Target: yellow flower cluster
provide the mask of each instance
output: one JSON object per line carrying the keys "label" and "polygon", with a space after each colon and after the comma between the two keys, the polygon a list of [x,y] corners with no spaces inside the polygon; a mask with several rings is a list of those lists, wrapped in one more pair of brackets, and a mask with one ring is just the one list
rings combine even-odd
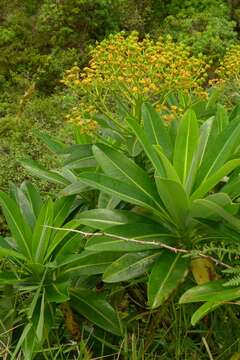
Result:
{"label": "yellow flower cluster", "polygon": [[224,83],[230,80],[235,80],[239,81],[240,79],[240,45],[236,45],[232,47],[231,47],[224,57],[218,68],[215,73],[216,73],[217,77],[217,82]]}
{"label": "yellow flower cluster", "polygon": [[215,77],[209,81],[209,85],[217,88],[221,91],[220,94],[226,106],[232,107],[233,104],[239,101],[240,85],[240,45],[234,45],[227,51],[219,66],[214,73]]}
{"label": "yellow flower cluster", "polygon": [[[95,135],[97,130],[98,130],[98,123],[94,120],[90,118],[83,117],[81,111],[76,107],[74,107],[71,112],[70,114],[66,115],[66,120],[71,123],[73,123],[78,126],[82,134],[85,135],[93,136]],[[88,115],[90,112],[91,114],[91,109],[90,107]]]}
{"label": "yellow flower cluster", "polygon": [[81,100],[81,107],[87,108],[91,105],[96,112],[104,112],[106,115],[111,113],[117,99],[132,106],[138,99],[152,101],[155,103],[163,103],[166,96],[181,91],[186,94],[192,94],[200,96],[207,96],[202,85],[206,83],[207,75],[207,71],[209,66],[203,57],[192,56],[188,48],[181,44],[174,43],[171,38],[165,39],[161,38],[156,42],[147,37],[140,41],[137,33],[133,32],[128,37],[121,33],[114,35],[98,44],[91,52],[91,58],[88,66],[81,71],[77,65],[66,72],[64,79],[62,81],[65,85],[78,93]]}

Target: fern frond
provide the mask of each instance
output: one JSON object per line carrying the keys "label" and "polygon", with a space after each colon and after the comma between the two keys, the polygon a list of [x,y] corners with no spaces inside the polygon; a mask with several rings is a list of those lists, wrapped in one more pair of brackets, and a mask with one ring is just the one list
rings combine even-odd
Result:
{"label": "fern frond", "polygon": [[224,282],[224,286],[240,286],[240,274],[238,275],[237,275],[225,283]]}

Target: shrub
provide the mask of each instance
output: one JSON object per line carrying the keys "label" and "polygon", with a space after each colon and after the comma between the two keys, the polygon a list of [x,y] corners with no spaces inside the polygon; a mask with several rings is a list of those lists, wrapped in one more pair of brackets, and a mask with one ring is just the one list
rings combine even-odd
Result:
{"label": "shrub", "polygon": [[166,17],[161,27],[162,32],[172,35],[174,40],[181,41],[188,46],[190,46],[194,54],[202,53],[207,55],[215,61],[219,60],[224,54],[227,48],[237,40],[237,34],[235,31],[235,22],[230,19],[230,10],[225,1],[215,1],[203,0],[201,1],[187,1],[181,2],[177,1],[173,1],[169,7],[169,16]]}
{"label": "shrub", "polygon": [[[54,202],[50,199],[43,201],[37,189],[30,182],[24,182],[20,188],[12,187],[10,196],[0,191],[0,203],[11,233],[11,237],[1,238],[0,253],[2,258],[11,258],[11,266],[0,272],[0,286],[8,285],[14,302],[21,306],[17,309],[17,319],[21,319],[21,328],[14,332],[13,337],[16,342],[13,358],[17,357],[21,353],[24,358],[31,359],[36,358],[38,350],[40,352],[44,343],[49,343],[50,334],[54,325],[58,305],[63,303],[62,309],[67,308],[73,318],[72,311],[68,302],[70,299],[72,308],[89,320],[94,322],[99,327],[117,336],[122,335],[122,328],[119,317],[112,306],[106,301],[106,297],[100,297],[89,288],[84,285],[84,279],[95,276],[95,281],[106,265],[119,255],[104,253],[99,257],[93,259],[92,254],[87,254],[83,251],[85,239],[77,237],[71,231],[60,231],[59,227],[70,227],[75,223],[75,229],[81,228],[85,220],[76,219],[69,222],[69,216],[72,220],[74,211],[79,210],[82,204],[76,201],[74,196],[59,198]],[[68,324],[76,341],[81,339],[81,333],[79,324],[75,321],[75,330]],[[14,327],[16,319],[12,316],[10,324]],[[5,318],[0,326],[5,325]],[[89,268],[89,261],[93,263]]]}
{"label": "shrub", "polygon": [[[20,184],[25,178],[29,178],[29,174],[20,167],[19,162],[22,158],[33,158],[40,161],[42,165],[47,166],[50,164],[54,165],[56,162],[50,152],[36,136],[36,131],[40,131],[44,129],[47,133],[56,134],[61,137],[69,133],[69,140],[71,137],[70,132],[63,126],[64,120],[64,115],[74,103],[72,98],[60,94],[50,97],[39,97],[34,95],[32,99],[24,106],[18,117],[14,114],[8,114],[0,119],[0,157],[1,161],[0,172],[0,189],[8,190],[9,182]],[[50,188],[42,183],[37,183],[42,190],[51,190],[54,188]]]}
{"label": "shrub", "polygon": [[[59,180],[65,188],[61,193],[67,196],[78,193],[84,200],[91,187],[99,191],[96,209],[79,214],[79,218],[88,219],[88,223],[93,229],[103,231],[98,236],[90,235],[85,247],[86,251],[126,252],[105,270],[102,278],[108,283],[112,283],[131,280],[136,277],[143,276],[147,272],[148,291],[148,305],[153,308],[160,306],[170,295],[177,285],[184,281],[189,265],[189,259],[184,256],[200,257],[201,261],[192,261],[192,270],[197,281],[209,281],[217,277],[211,262],[218,264],[218,260],[208,257],[201,251],[202,245],[213,241],[217,244],[234,244],[235,238],[239,238],[238,232],[240,227],[238,216],[239,204],[232,201],[239,198],[239,169],[240,161],[238,152],[240,128],[237,110],[229,117],[223,106],[217,105],[217,113],[201,124],[193,110],[188,110],[179,121],[166,125],[153,107],[148,104],[143,104],[140,125],[138,118],[129,115],[126,119],[140,145],[140,153],[132,160],[128,154],[127,144],[123,142],[121,149],[108,145],[99,143],[91,147],[90,144],[76,145],[69,148],[61,147],[60,152],[65,155],[65,177]],[[40,171],[34,163],[24,162],[33,173],[46,178],[46,171]],[[121,214],[125,214],[130,223],[116,224],[116,218]],[[218,291],[223,291],[223,298],[225,293],[221,283],[214,283],[206,288],[217,287]],[[48,172],[49,178],[59,181],[54,173]],[[239,290],[232,289],[233,300]],[[141,215],[141,219],[133,220],[136,213]],[[63,168],[60,174],[64,176]]]}
{"label": "shrub", "polygon": [[122,0],[73,0],[66,2],[60,2],[46,0],[41,8],[38,20],[38,31],[48,40],[46,41],[55,47],[78,47],[80,48],[90,40],[95,39],[100,39],[110,32],[118,31],[119,22],[118,11]]}

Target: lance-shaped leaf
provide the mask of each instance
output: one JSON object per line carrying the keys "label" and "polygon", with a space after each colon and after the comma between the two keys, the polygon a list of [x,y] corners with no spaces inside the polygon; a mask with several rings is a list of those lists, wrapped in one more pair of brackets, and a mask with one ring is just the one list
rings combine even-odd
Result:
{"label": "lance-shaped leaf", "polygon": [[181,282],[183,282],[188,272],[189,263],[188,259],[184,258],[179,254],[175,254],[170,252],[164,251],[156,262],[153,268],[149,278],[148,285],[148,299],[149,305],[152,309],[156,308],[164,303]]}
{"label": "lance-shaped leaf", "polygon": [[56,282],[53,282],[47,286],[46,287],[46,294],[49,302],[60,303],[61,303],[65,302],[69,300],[69,290],[70,282],[69,280],[61,281],[57,280]]}
{"label": "lance-shaped leaf", "polygon": [[86,249],[94,251],[113,251],[120,252],[124,251],[128,252],[143,251],[151,249],[157,249],[161,248],[160,243],[172,244],[174,241],[174,234],[171,233],[166,229],[159,224],[155,223],[150,224],[142,222],[137,223],[127,224],[115,226],[107,229],[107,236],[93,236],[88,240],[86,245]]}
{"label": "lance-shaped leaf", "polygon": [[224,303],[220,302],[216,303],[217,302],[208,301],[210,302],[207,302],[198,308],[194,313],[191,318],[191,323],[194,327],[198,321],[199,322],[202,318],[203,318],[209,313],[214,310],[218,307],[222,305]]}
{"label": "lance-shaped leaf", "polygon": [[81,222],[84,225],[92,227],[95,229],[105,230],[106,229],[118,225],[128,224],[145,223],[153,223],[153,221],[143,216],[127,210],[120,210],[114,209],[116,210],[104,209],[94,209],[82,212],[81,212],[76,216]]}
{"label": "lance-shaped leaf", "polygon": [[112,263],[105,271],[103,275],[103,279],[105,282],[112,283],[116,282],[125,281],[135,278],[145,273],[152,265],[156,260],[161,253],[153,251],[155,252],[144,252],[136,253],[138,252],[126,254],[121,257]]}
{"label": "lance-shaped leaf", "polygon": [[92,156],[90,156],[82,159],[78,159],[74,161],[68,161],[68,163],[63,166],[67,169],[69,169],[75,170],[82,169],[93,168],[97,166],[97,163],[94,157]]}
{"label": "lance-shaped leaf", "polygon": [[22,279],[19,279],[15,273],[11,271],[0,271],[0,286],[5,285],[16,284],[25,280]]}
{"label": "lance-shaped leaf", "polygon": [[21,253],[14,250],[8,248],[0,247],[0,259],[4,257],[11,257],[22,260],[26,260],[26,257],[22,254]]}
{"label": "lance-shaped leaf", "polygon": [[209,211],[211,213],[210,214],[217,215],[228,223],[232,225],[235,229],[240,229],[240,220],[236,217],[233,216],[228,212],[221,206],[214,202],[206,199],[199,199],[194,201],[193,201],[191,209],[191,215],[194,217],[199,218],[203,218],[203,220],[206,216],[209,216]]}
{"label": "lance-shaped leaf", "polygon": [[120,180],[98,173],[84,172],[79,175],[80,181],[97,189],[101,190],[119,198],[130,203],[144,207],[150,209],[154,212],[156,212],[156,205],[153,200],[152,200],[144,193],[140,191],[134,186]]}
{"label": "lance-shaped leaf", "polygon": [[165,170],[166,176],[167,179],[172,180],[178,183],[181,183],[178,175],[175,169],[171,163],[161,150],[162,149],[158,146],[155,146],[155,149],[159,157],[160,158]]}
{"label": "lance-shaped leaf", "polygon": [[39,192],[37,188],[29,181],[25,181],[21,184],[20,188],[25,194],[27,197],[30,205],[35,215],[35,218],[37,218],[39,214],[43,203]]}
{"label": "lance-shaped leaf", "polygon": [[216,121],[216,125],[218,134],[220,134],[229,123],[229,119],[228,114],[226,109],[223,105],[219,104],[217,104],[217,109],[215,117]]}
{"label": "lance-shaped leaf", "polygon": [[114,252],[95,252],[86,250],[79,254],[71,255],[67,256],[59,261],[58,266],[65,267],[64,272],[66,274],[72,274],[72,276],[86,275],[89,276],[103,273],[107,267],[121,255],[121,254]]}
{"label": "lance-shaped leaf", "polygon": [[173,146],[171,140],[168,130],[161,118],[154,108],[153,108],[151,104],[145,103],[142,107],[142,115],[144,124],[144,128],[146,133],[147,138],[150,144],[155,145],[159,145],[163,151],[164,155],[169,159],[171,159],[173,150]]}
{"label": "lance-shaped leaf", "polygon": [[93,146],[93,152],[99,164],[105,173],[109,176],[116,178],[125,182],[133,186],[148,197],[154,202],[158,202],[159,204],[160,199],[159,199],[156,187],[153,181],[151,181],[146,172],[129,159],[119,151],[114,150],[102,144],[97,146]]}
{"label": "lance-shaped leaf", "polygon": [[76,144],[69,146],[65,151],[65,153],[68,155],[65,160],[65,164],[68,164],[66,163],[70,162],[74,161],[78,159],[82,159],[91,156],[93,156],[92,149],[92,144],[84,144],[78,145],[80,144]]}
{"label": "lance-shaped leaf", "polygon": [[121,201],[122,200],[115,197],[103,192],[100,192],[98,199],[97,207],[99,208],[108,209],[115,209],[120,203]]}
{"label": "lance-shaped leaf", "polygon": [[186,291],[181,297],[179,301],[181,304],[186,303],[199,302],[210,301],[208,300],[215,301],[220,301],[229,300],[233,298],[233,297],[237,298],[240,297],[240,289],[235,287],[233,288],[226,288],[224,285],[226,281],[224,280],[217,280],[215,281],[211,281],[201,285],[197,286],[194,287]]}
{"label": "lance-shaped leaf", "polygon": [[236,148],[239,144],[240,130],[240,126],[239,117],[230,122],[228,126],[218,135],[215,141],[210,144],[206,152],[197,176],[195,188],[197,187],[204,181],[218,170],[220,169],[223,164],[227,161],[234,152]]}
{"label": "lance-shaped leaf", "polygon": [[125,118],[130,127],[136,136],[143,149],[145,153],[148,157],[159,176],[165,176],[165,171],[163,166],[152,145],[149,141],[146,136],[146,134],[144,131],[137,122],[135,118],[129,116]]}
{"label": "lance-shaped leaf", "polygon": [[199,131],[198,122],[195,114],[193,110],[189,110],[184,114],[179,126],[175,142],[173,161],[174,168],[175,168],[183,184],[185,183],[193,159],[194,153],[197,147],[199,138]]}
{"label": "lance-shaped leaf", "polygon": [[23,215],[25,221],[28,223],[32,230],[33,230],[34,227],[36,222],[36,216],[33,208],[31,203],[25,193],[22,189],[17,187],[18,186],[13,185],[11,188],[11,195],[15,201],[17,203],[22,215]]}
{"label": "lance-shaped leaf", "polygon": [[82,192],[90,191],[91,189],[90,187],[78,181],[74,181],[73,183],[67,186],[63,189],[60,191],[58,195],[61,197],[69,196],[84,193]]}
{"label": "lance-shaped leaf", "polygon": [[15,201],[3,192],[1,190],[0,195],[0,204],[12,235],[15,240],[18,247],[24,256],[31,258],[31,242],[32,232],[30,227],[24,219]]}
{"label": "lance-shaped leaf", "polygon": [[64,177],[53,171],[46,170],[45,168],[41,166],[36,162],[32,160],[22,160],[21,163],[21,165],[29,171],[32,175],[37,176],[37,177],[51,182],[62,185],[67,185],[70,183]]}
{"label": "lance-shaped leaf", "polygon": [[174,181],[162,178],[156,177],[156,182],[159,194],[161,199],[165,206],[168,212],[171,216],[172,222],[176,225],[181,228],[185,227],[187,223],[189,215],[189,201],[187,196],[181,184],[177,183]]}
{"label": "lance-shaped leaf", "polygon": [[47,145],[50,150],[57,154],[65,154],[67,147],[64,143],[61,142],[57,139],[45,133],[35,130],[34,132],[38,138],[39,138]]}
{"label": "lance-shaped leaf", "polygon": [[71,304],[76,311],[98,326],[111,333],[121,336],[122,334],[122,326],[120,322],[119,318],[117,314],[110,304],[101,296],[89,290],[85,289],[74,289],[70,291],[71,300]]}
{"label": "lance-shaped leaf", "polygon": [[235,159],[237,160],[231,160],[226,163],[218,170],[212,175],[207,179],[201,183],[201,184],[195,191],[191,196],[191,200],[196,200],[194,199],[202,198],[216,185],[226,176],[233,171],[236,167],[240,166],[240,159]]}
{"label": "lance-shaped leaf", "polygon": [[[56,248],[60,248],[64,245],[66,241],[71,241],[71,239],[68,239],[69,235],[74,235],[74,231],[82,225],[81,220],[75,219],[74,219],[63,225],[61,229],[62,230],[58,229],[53,237],[51,237],[51,241],[48,247],[47,252],[45,259],[49,258]],[[79,239],[79,243],[82,237],[81,233],[77,234]]]}
{"label": "lance-shaped leaf", "polygon": [[52,230],[52,229],[47,226],[53,226],[53,214],[54,210],[53,208],[53,204],[51,200],[48,200],[43,206],[40,213],[35,226],[33,234],[32,245],[32,251],[35,261],[40,263],[42,262],[48,247]]}
{"label": "lance-shaped leaf", "polygon": [[69,214],[71,207],[72,207],[75,196],[70,196],[68,197],[60,198],[55,201],[54,206],[54,217],[53,226],[60,227],[64,222]]}
{"label": "lance-shaped leaf", "polygon": [[214,117],[210,118],[204,122],[200,128],[200,133],[198,145],[193,157],[193,158],[187,177],[184,187],[188,195],[192,192],[192,188],[194,184],[198,169],[201,165],[209,140],[213,124]]}

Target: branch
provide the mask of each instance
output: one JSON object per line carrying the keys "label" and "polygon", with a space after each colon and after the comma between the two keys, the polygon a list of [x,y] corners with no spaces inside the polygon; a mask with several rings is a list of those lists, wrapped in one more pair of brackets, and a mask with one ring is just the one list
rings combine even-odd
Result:
{"label": "branch", "polygon": [[[145,245],[153,245],[157,247],[155,248],[162,248],[170,251],[176,254],[176,253],[191,254],[191,251],[185,249],[179,248],[174,247],[161,242],[153,241],[147,241],[134,239],[130,239],[126,237],[105,232],[86,232],[79,230],[67,228],[62,228],[45,225],[42,226],[45,227],[57,230],[64,231],[68,231],[78,233],[83,236],[87,238],[87,237],[96,236],[103,236],[110,237],[115,239],[122,240],[128,242],[140,244]],[[210,256],[200,252],[195,254],[198,256],[204,258],[206,258],[212,261],[217,265],[220,265],[226,268],[232,268],[231,266],[211,256]]]}

